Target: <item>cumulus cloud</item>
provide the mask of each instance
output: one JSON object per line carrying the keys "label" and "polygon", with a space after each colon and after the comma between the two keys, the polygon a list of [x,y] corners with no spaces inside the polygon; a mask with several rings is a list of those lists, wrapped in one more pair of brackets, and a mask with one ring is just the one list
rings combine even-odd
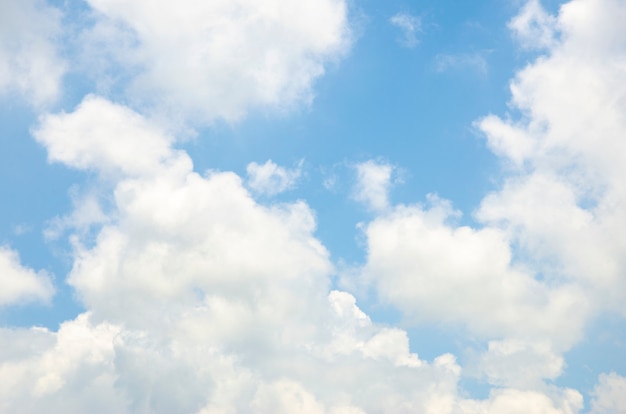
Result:
{"label": "cumulus cloud", "polygon": [[547,379],[553,380],[561,375],[565,366],[564,358],[553,350],[551,345],[548,341],[540,342],[530,342],[511,339],[499,341],[489,341],[487,350],[474,361],[476,374],[484,378],[490,384],[510,387],[514,389],[542,389],[542,381]]}
{"label": "cumulus cloud", "polygon": [[356,182],[353,191],[353,198],[362,203],[368,208],[373,211],[380,212],[388,208],[389,204],[389,192],[394,168],[392,165],[374,160],[369,160],[355,165],[356,175]]}
{"label": "cumulus cloud", "polygon": [[[82,101],[77,110],[70,114],[46,115],[41,118],[40,124],[33,132],[35,139],[47,148],[49,161],[60,162],[77,169],[97,171],[105,175],[140,175],[152,173],[161,166],[175,156],[170,147],[172,138],[138,114],[125,107],[114,104],[104,98],[89,95]],[[101,127],[103,121],[111,125],[105,131]]]}
{"label": "cumulus cloud", "polygon": [[[623,302],[626,242],[620,230],[626,221],[623,207],[626,197],[621,178],[626,174],[624,105],[626,94],[623,64],[626,59],[626,37],[622,27],[626,11],[620,2],[609,0],[576,0],[562,6],[559,16],[547,19],[561,30],[560,40],[550,44],[549,52],[519,72],[511,85],[513,106],[521,110],[521,119],[504,119],[491,115],[478,123],[492,149],[505,160],[510,160],[515,173],[505,180],[502,188],[485,197],[476,215],[484,226],[478,228],[458,227],[446,221],[450,211],[436,205],[429,209],[418,206],[398,207],[365,227],[368,240],[368,262],[363,271],[379,283],[382,295],[412,315],[424,318],[459,320],[479,331],[490,331],[492,335],[545,337],[572,345],[580,335],[585,319],[599,308],[619,310]],[[519,15],[524,16],[539,6],[532,1]],[[523,253],[514,256],[511,245]]]}
{"label": "cumulus cloud", "polygon": [[583,400],[581,395],[577,391],[569,389],[561,391],[557,391],[551,396],[541,392],[525,390],[509,389],[493,390],[488,400],[479,402],[471,402],[464,404],[462,413],[477,413],[496,414],[501,413],[522,414],[531,413],[554,414],[572,414],[580,412],[583,406]]}
{"label": "cumulus cloud", "polygon": [[474,229],[448,223],[455,215],[448,202],[431,197],[431,206],[427,208],[420,206],[398,206],[387,214],[379,217],[365,227],[368,250],[367,264],[362,270],[363,277],[374,282],[381,299],[395,305],[413,320],[419,322],[446,322],[450,324],[459,324],[484,337],[506,337],[539,339],[546,336],[560,343],[570,345],[579,338],[586,313],[586,299],[579,289],[568,284],[555,289],[538,281],[523,267],[512,263],[512,253],[506,234],[495,228]]}
{"label": "cumulus cloud", "polygon": [[277,165],[272,160],[268,160],[265,164],[260,165],[255,162],[249,163],[246,169],[248,175],[247,186],[258,194],[275,195],[290,189],[294,188],[301,174],[303,161],[301,160],[294,169],[288,169]]}
{"label": "cumulus cloud", "polygon": [[324,73],[326,65],[346,52],[350,42],[347,5],[343,0],[309,0],[297,2],[266,0],[211,1],[187,0],[175,3],[146,1],[88,0],[96,15],[96,25],[84,35],[85,53],[89,60],[99,61],[104,72],[96,75],[113,77],[106,58],[132,69],[129,92],[134,99],[151,105],[164,106],[164,110],[202,121],[211,121],[218,118],[235,121],[252,108],[267,107],[282,109],[311,101],[313,97],[312,84]]}
{"label": "cumulus cloud", "polygon": [[421,18],[405,13],[398,13],[390,18],[390,23],[402,31],[403,35],[400,41],[403,45],[409,48],[415,47],[419,42],[416,35],[421,32]]}
{"label": "cumulus cloud", "polygon": [[[564,364],[562,354],[580,339],[587,320],[599,311],[623,311],[626,240],[619,230],[626,227],[624,212],[624,85],[624,7],[618,0],[575,0],[563,6],[553,25],[561,32],[545,45],[547,53],[520,72],[512,83],[512,106],[522,114],[517,120],[490,115],[477,123],[494,151],[510,164],[513,174],[480,204],[474,227],[458,224],[460,216],[447,201],[431,196],[426,204],[392,205],[388,195],[395,167],[373,160],[355,166],[358,181],[353,196],[378,215],[364,228],[368,257],[359,274],[377,287],[378,297],[400,309],[408,322],[431,322],[460,327],[487,347],[465,368],[449,353],[427,361],[417,355],[404,329],[377,324],[359,307],[352,293],[331,289],[335,269],[327,250],[315,236],[315,216],[306,202],[260,205],[240,177],[230,172],[197,172],[188,154],[174,148],[175,137],[135,111],[97,96],[88,96],[72,112],[44,115],[32,134],[46,148],[50,160],[97,175],[96,185],[75,201],[74,211],[63,218],[60,227],[70,231],[73,264],[67,280],[88,312],[62,324],[57,333],[41,328],[0,330],[0,412],[232,413],[243,412],[415,413],[577,413],[584,407],[580,392],[546,384],[561,374]],[[301,100],[329,57],[336,55],[345,38],[345,5],[340,2],[312,3],[306,13],[272,2],[267,9],[243,1],[199,5],[190,1],[176,9],[151,7],[139,1],[92,0],[101,24],[132,36],[131,46],[117,46],[120,61],[145,66],[134,80],[134,94],[153,89],[185,111],[202,111],[202,119],[235,118],[254,105]],[[295,78],[278,76],[276,92],[268,95],[241,70],[269,61],[275,37],[295,39],[292,45],[275,53],[307,50],[279,69],[295,70]],[[45,300],[46,276],[22,267],[14,251],[0,250],[0,279],[30,281],[15,290]],[[623,377],[610,373],[600,377],[591,408],[599,413],[622,410]],[[261,192],[288,187],[294,172],[269,162],[252,168],[246,185]],[[478,376],[494,386],[486,399],[468,399],[458,385],[464,375]],[[243,62],[223,51],[258,38],[258,44],[242,49]],[[229,87],[244,81],[246,95],[226,95]],[[27,296],[1,293],[0,302],[17,303]],[[318,21],[336,35],[318,39]],[[307,21],[286,27],[291,12]],[[213,42],[194,41],[208,32]],[[105,210],[97,203],[101,198],[110,203]],[[88,236],[80,228],[93,226]]]}
{"label": "cumulus cloud", "polygon": [[560,40],[553,45],[548,54],[519,72],[511,85],[512,103],[523,115],[518,119],[504,119],[490,115],[478,123],[492,148],[513,166],[514,174],[504,182],[503,188],[485,198],[476,216],[485,223],[502,228],[551,281],[571,280],[583,287],[597,307],[621,311],[625,286],[626,263],[623,259],[626,248],[626,239],[620,230],[626,222],[623,206],[626,200],[622,178],[626,173],[626,149],[623,137],[626,132],[626,123],[622,114],[626,111],[626,77],[623,66],[626,61],[626,35],[622,29],[626,11],[621,2],[609,0],[577,0],[563,5],[555,23],[560,30]]}
{"label": "cumulus cloud", "polygon": [[17,252],[5,246],[0,246],[0,288],[0,307],[10,305],[33,301],[48,301],[54,293],[54,290],[50,275],[43,271],[36,272],[29,268],[23,266],[20,262],[19,256]]}
{"label": "cumulus cloud", "polygon": [[[172,149],[169,135],[132,110],[99,98],[88,97],[73,112],[44,116],[35,134],[57,160],[71,167],[94,171],[110,183],[93,190],[105,193],[112,203],[106,219],[95,222],[96,238],[77,231],[71,235],[74,263],[67,280],[89,312],[64,323],[56,333],[41,328],[0,330],[1,339],[11,345],[0,350],[0,410],[34,413],[47,409],[71,413],[82,412],[95,403],[95,412],[138,413],[194,412],[198,413],[277,412],[363,413],[367,412],[484,413],[532,400],[535,407],[566,413],[568,407],[577,404],[575,396],[558,389],[553,392],[503,390],[482,401],[464,398],[457,386],[463,371],[452,354],[443,354],[431,361],[422,360],[411,348],[406,330],[376,324],[360,309],[353,294],[329,288],[334,269],[324,246],[313,235],[316,220],[305,202],[265,206],[258,204],[245,189],[241,178],[231,172],[196,173],[186,153]],[[152,150],[137,152],[139,168],[125,168],[127,149],[113,150],[138,133],[138,144]],[[77,220],[76,226],[66,223],[69,229],[80,229],[82,214],[68,214],[66,221]],[[80,211],[81,200],[91,204],[90,198],[77,198],[75,208]]]}
{"label": "cumulus cloud", "polygon": [[523,47],[540,49],[553,47],[556,41],[555,37],[557,33],[557,19],[544,10],[539,0],[528,0],[520,13],[509,22],[509,27],[512,31],[514,35]]}
{"label": "cumulus cloud", "polygon": [[[546,53],[518,72],[511,84],[511,106],[520,115],[503,118],[491,114],[476,122],[494,153],[500,156],[505,168],[501,186],[483,199],[475,214],[476,226],[458,226],[458,216],[449,203],[436,199],[424,205],[390,206],[363,228],[367,242],[367,260],[359,275],[376,286],[377,297],[399,309],[409,322],[457,325],[488,342],[488,350],[479,357],[480,375],[492,384],[521,389],[541,389],[541,381],[558,377],[563,369],[563,352],[579,342],[589,321],[600,312],[613,312],[623,315],[626,286],[626,240],[622,230],[626,224],[625,158],[626,112],[626,32],[622,29],[626,16],[625,3],[614,0],[573,0],[561,6],[558,16],[550,16],[535,2],[530,2],[510,24],[522,40],[544,49]],[[546,405],[546,412],[577,412],[581,395],[570,394],[568,405]],[[512,391],[489,399],[502,412],[512,412],[503,395],[517,395]],[[546,395],[528,396],[539,404]]]}
{"label": "cumulus cloud", "polygon": [[56,41],[61,34],[61,14],[59,10],[46,4],[43,0],[26,0],[17,2],[11,1],[0,1],[0,93],[18,93],[25,97],[27,101],[36,106],[40,106],[51,102],[59,96],[62,77],[66,70],[66,64],[59,56]]}
{"label": "cumulus cloud", "polygon": [[[333,268],[325,248],[313,235],[315,220],[309,207],[302,202],[264,207],[256,203],[236,174],[225,172],[196,173],[186,153],[172,149],[168,135],[136,112],[97,97],[87,97],[73,112],[44,116],[34,134],[48,150],[51,158],[69,166],[94,171],[111,184],[97,187],[113,201],[107,219],[97,222],[96,238],[86,237],[79,231],[72,235],[74,264],[67,280],[89,312],[65,323],[57,333],[40,330],[4,330],[4,336],[33,339],[37,349],[26,349],[0,363],[0,381],[11,385],[2,402],[6,411],[39,412],[44,405],[68,412],[81,412],[88,398],[105,401],[103,412],[290,412],[301,410],[344,413],[380,411],[406,412],[427,411],[444,400],[454,404],[460,368],[450,354],[429,363],[411,352],[406,331],[374,324],[349,293],[329,290]],[[69,214],[65,220],[77,219],[76,227],[66,222],[69,229],[81,227],[82,214]],[[139,158],[133,165],[130,153]],[[75,208],[80,211],[80,198]]]}
{"label": "cumulus cloud", "polygon": [[612,373],[600,375],[598,383],[594,389],[591,412],[593,414],[605,414],[614,413],[618,414],[626,412],[626,378],[625,378],[613,372]]}

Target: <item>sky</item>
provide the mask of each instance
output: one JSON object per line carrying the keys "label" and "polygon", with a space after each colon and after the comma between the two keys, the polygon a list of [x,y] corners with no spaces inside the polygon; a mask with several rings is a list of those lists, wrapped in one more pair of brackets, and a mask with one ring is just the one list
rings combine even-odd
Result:
{"label": "sky", "polygon": [[605,414],[626,413],[626,71],[626,3],[622,0],[488,0],[468,2],[445,0],[211,0],[152,1],[148,0],[0,0],[0,407],[0,413],[250,413]]}

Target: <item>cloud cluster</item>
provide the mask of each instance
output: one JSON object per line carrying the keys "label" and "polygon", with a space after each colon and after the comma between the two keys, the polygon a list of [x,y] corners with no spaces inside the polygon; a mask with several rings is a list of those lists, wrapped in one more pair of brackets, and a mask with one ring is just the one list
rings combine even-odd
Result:
{"label": "cloud cluster", "polygon": [[[620,230],[626,223],[626,193],[622,181],[626,171],[626,144],[623,138],[626,133],[626,73],[623,69],[626,62],[626,36],[622,24],[626,11],[622,2],[610,0],[578,0],[563,5],[556,24],[560,29],[560,42],[551,48],[549,54],[522,70],[511,84],[512,104],[524,115],[518,120],[490,116],[477,123],[487,137],[488,145],[511,166],[513,173],[504,183],[502,189],[485,198],[478,212],[479,219],[506,232],[551,284],[575,283],[582,287],[597,308],[622,311],[626,282],[626,239]],[[539,32],[534,39],[537,45],[544,43],[544,36]]]}
{"label": "cloud cluster", "polygon": [[[2,401],[4,411],[38,412],[45,406],[68,412],[80,412],[90,401],[103,401],[102,412],[319,412],[352,413],[377,411],[412,412],[439,412],[435,407],[454,405],[460,369],[451,355],[443,355],[430,364],[411,352],[406,331],[373,324],[347,292],[329,290],[333,267],[324,248],[312,235],[316,225],[309,207],[301,202],[265,207],[255,203],[238,176],[227,172],[196,173],[188,156],[168,145],[170,138],[142,116],[124,107],[94,96],[88,97],[73,112],[44,116],[34,134],[48,149],[51,159],[79,169],[92,170],[110,185],[101,187],[115,204],[93,241],[77,232],[73,237],[75,262],[67,281],[90,312],[64,324],[56,334],[42,329],[4,331],[4,335],[34,342],[32,348],[5,350],[4,363],[0,363],[0,382],[7,385]],[[134,166],[127,169],[129,153],[134,155]],[[131,145],[141,145],[149,151],[135,151]]]}
{"label": "cloud cluster", "polygon": [[[272,163],[248,165],[248,181],[231,172],[196,171],[189,155],[176,147],[177,138],[142,113],[103,97],[89,94],[73,111],[42,115],[32,135],[47,150],[49,160],[93,175],[93,188],[74,200],[74,210],[58,222],[56,237],[69,233],[73,266],[66,280],[87,310],[53,332],[43,328],[0,328],[0,412],[134,413],[426,413],[430,414],[579,413],[584,405],[580,392],[550,384],[564,369],[563,353],[579,341],[590,318],[601,312],[623,312],[626,288],[626,217],[624,185],[626,117],[626,34],[622,28],[626,9],[620,0],[571,0],[552,18],[533,0],[510,25],[525,43],[545,49],[547,53],[518,73],[511,86],[517,117],[486,116],[476,124],[508,171],[501,188],[485,197],[476,214],[477,226],[458,225],[460,215],[448,201],[430,195],[425,204],[393,205],[388,197],[395,167],[375,160],[355,165],[357,180],[353,196],[376,215],[362,226],[366,239],[367,259],[354,273],[375,288],[378,298],[400,310],[408,323],[437,323],[464,333],[486,347],[463,367],[447,352],[431,360],[420,359],[403,328],[374,323],[349,292],[334,289],[332,281],[338,271],[317,237],[314,213],[304,201],[260,205],[250,193],[271,195],[291,188],[300,174]],[[334,0],[290,2],[274,0],[158,3],[136,0],[89,0],[97,23],[85,37],[114,61],[129,68],[129,94],[139,100],[156,100],[194,120],[237,119],[250,108],[263,105],[282,106],[310,99],[312,82],[323,73],[326,62],[344,51],[349,39],[345,2]],[[1,248],[0,257],[0,306],[49,298],[53,292],[49,275],[22,267],[14,250]],[[624,406],[624,378],[614,373],[601,375],[591,404],[593,413],[619,412]],[[465,375],[480,378],[493,387],[486,399],[470,399],[458,384]],[[420,26],[399,16],[396,24],[414,34]]]}
{"label": "cloud cluster", "polygon": [[[137,101],[202,121],[211,121],[216,119],[237,120],[251,108],[266,106],[283,109],[298,103],[309,103],[313,96],[312,83],[325,72],[326,63],[342,56],[350,42],[347,5],[344,0],[308,0],[295,3],[275,0],[224,0],[207,2],[196,0],[185,0],[174,3],[163,1],[158,4],[148,0],[88,0],[95,13],[96,23],[90,31],[84,34],[85,53],[90,62],[97,61],[101,71],[98,75],[117,81],[129,81],[129,94]],[[123,76],[116,72],[117,67],[112,61],[124,67]]]}
{"label": "cloud cluster", "polygon": [[563,353],[580,341],[591,318],[605,311],[623,315],[626,286],[626,239],[622,230],[626,224],[626,193],[622,178],[626,175],[626,117],[626,32],[622,29],[626,11],[623,2],[612,0],[575,0],[563,5],[558,16],[549,16],[535,0],[528,3],[510,25],[525,46],[546,49],[546,53],[519,72],[511,84],[513,114],[503,118],[491,114],[475,123],[486,137],[488,146],[501,158],[505,174],[501,187],[485,197],[474,215],[479,224],[473,227],[456,225],[460,213],[454,211],[449,202],[430,197],[426,205],[394,206],[363,227],[367,242],[367,261],[360,271],[363,280],[374,285],[379,298],[401,310],[408,323],[440,323],[459,328],[490,342],[487,350],[475,361],[477,373],[491,384],[540,389],[542,380],[558,377],[563,370]]}
{"label": "cloud cluster", "polygon": [[[139,113],[102,98],[89,96],[73,112],[44,116],[33,134],[48,148],[51,159],[75,168],[95,172],[107,185],[97,186],[113,203],[94,237],[73,233],[74,265],[67,279],[89,312],[63,324],[57,333],[40,328],[3,330],[1,334],[16,346],[4,349],[0,356],[1,408],[5,411],[40,412],[44,407],[66,412],[79,412],[98,401],[101,412],[288,413],[292,412],[347,413],[383,412],[406,413],[495,413],[524,401],[557,412],[574,412],[580,405],[580,394],[568,390],[526,391],[505,388],[483,401],[464,398],[457,386],[463,370],[449,353],[427,362],[411,351],[407,334],[403,329],[375,324],[357,305],[351,293],[331,289],[330,280],[334,270],[327,251],[313,235],[316,223],[308,206],[302,202],[265,206],[256,203],[236,174],[225,172],[196,173],[187,154],[170,146],[171,138]],[[135,138],[149,151],[133,151],[136,168],[125,168],[129,151],[122,144]],[[491,360],[492,371],[497,370],[498,361]],[[502,354],[503,346],[493,348]],[[77,230],[84,223],[77,219]]]}

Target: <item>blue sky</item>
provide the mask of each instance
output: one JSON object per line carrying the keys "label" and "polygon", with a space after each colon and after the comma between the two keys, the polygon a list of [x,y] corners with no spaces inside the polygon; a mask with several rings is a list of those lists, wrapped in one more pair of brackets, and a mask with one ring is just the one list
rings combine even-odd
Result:
{"label": "blue sky", "polygon": [[626,96],[626,5],[620,0],[424,2],[317,0],[264,0],[153,2],[145,0],[30,1],[0,3],[0,257],[0,412],[233,413],[626,413],[626,299],[625,176]]}

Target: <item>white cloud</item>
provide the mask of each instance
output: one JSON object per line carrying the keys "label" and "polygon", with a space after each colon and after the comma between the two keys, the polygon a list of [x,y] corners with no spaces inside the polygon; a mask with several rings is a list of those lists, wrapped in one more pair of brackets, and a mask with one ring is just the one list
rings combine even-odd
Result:
{"label": "white cloud", "polygon": [[[174,137],[130,109],[91,95],[74,112],[43,116],[33,135],[47,148],[50,160],[97,173],[108,185],[97,185],[63,220],[63,227],[72,230],[73,266],[68,281],[89,312],[63,324],[57,333],[41,329],[0,329],[0,404],[2,412],[192,412],[213,413],[302,411],[340,413],[386,412],[401,413],[578,413],[583,407],[579,392],[544,384],[563,370],[562,353],[579,339],[588,318],[596,311],[621,308],[625,290],[624,189],[624,76],[622,72],[624,50],[621,3],[607,0],[576,0],[564,6],[556,24],[563,32],[546,55],[524,69],[512,85],[514,107],[521,110],[522,119],[509,121],[493,116],[480,123],[494,152],[511,161],[514,173],[499,190],[485,198],[476,217],[483,224],[474,228],[455,224],[459,216],[447,202],[431,197],[429,205],[391,206],[388,195],[394,167],[374,160],[358,165],[355,197],[380,215],[365,227],[369,256],[361,272],[379,288],[378,295],[399,308],[409,320],[461,325],[489,347],[468,370],[496,385],[486,400],[465,399],[458,383],[465,371],[449,353],[429,361],[418,358],[403,329],[374,324],[348,292],[330,291],[333,268],[328,252],[314,236],[315,216],[305,202],[265,206],[257,204],[237,175],[227,172],[196,173],[188,155],[173,148]],[[115,3],[102,0],[96,6],[110,18],[137,31],[137,57],[143,62],[158,63],[163,49],[172,48],[170,59],[187,37],[173,38],[158,9],[136,2]],[[598,413],[619,406],[623,378],[611,374],[600,377],[593,407]],[[209,106],[210,117],[235,115],[260,99],[255,90],[249,97],[233,97],[222,112]],[[138,85],[165,79],[156,71],[141,74]],[[182,90],[166,83],[161,93],[183,100]],[[8,268],[26,274],[11,250],[7,252]],[[97,237],[85,237],[80,228],[93,224]],[[99,195],[110,201],[110,210],[96,208]],[[183,7],[180,17],[185,24],[192,18]],[[192,95],[184,110],[198,108]],[[170,69],[175,73],[182,70],[175,61]],[[223,23],[228,30],[232,16]]]}
{"label": "white cloud", "polygon": [[54,289],[49,275],[43,271],[36,272],[33,270],[22,266],[17,252],[4,246],[0,246],[0,288],[0,307],[32,301],[48,301],[54,293]]}
{"label": "white cloud", "polygon": [[545,414],[574,414],[580,412],[583,406],[583,400],[581,395],[576,391],[569,389],[558,391],[550,395],[541,392],[525,390],[507,389],[499,389],[491,392],[489,400],[478,402],[471,401],[465,404],[461,412],[466,413],[497,414],[501,413],[514,414],[538,413]]}
{"label": "white cloud", "polygon": [[518,15],[513,18],[509,23],[509,27],[522,46],[528,48],[536,48],[540,49],[553,47],[556,43],[557,19],[553,16],[548,14],[543,8],[539,0],[528,0]]}
{"label": "white cloud", "polygon": [[[132,110],[90,96],[72,113],[45,116],[36,130],[37,137],[58,160],[70,166],[98,171],[110,184],[94,188],[113,202],[106,219],[93,223],[98,233],[95,239],[80,232],[83,214],[66,215],[74,248],[74,265],[67,280],[89,312],[63,324],[57,334],[44,329],[0,330],[1,339],[13,345],[0,350],[1,411],[35,413],[46,409],[77,414],[95,403],[99,412],[137,413],[292,412],[362,413],[369,412],[482,413],[486,407],[502,407],[500,394],[482,402],[461,398],[457,385],[462,372],[453,355],[443,354],[429,363],[411,351],[407,333],[399,328],[376,325],[357,305],[351,293],[329,290],[333,268],[326,250],[314,236],[315,222],[309,207],[302,202],[267,207],[257,204],[234,173],[212,172],[202,175],[194,172],[186,154],[171,149],[169,136]],[[561,394],[536,392],[531,396],[547,407],[563,406]],[[145,157],[134,167],[126,167],[129,150]],[[136,136],[140,137],[133,145],[123,142]],[[82,212],[80,197],[74,208]]]}
{"label": "white cloud", "polygon": [[124,396],[115,389],[116,377],[111,360],[114,356],[114,338],[119,332],[119,328],[105,323],[95,327],[90,323],[88,315],[80,315],[76,320],[63,323],[56,334],[44,328],[14,329],[0,328],[0,338],[3,344],[0,355],[0,410],[4,412],[21,412],[26,414],[42,412],[54,412],[77,413],[84,412],[103,413],[127,413]]}
{"label": "white cloud", "polygon": [[280,0],[224,0],[207,2],[196,0],[156,3],[146,0],[121,1],[117,0],[89,0],[99,21],[84,37],[87,59],[99,61],[106,72],[95,75],[113,77],[103,56],[133,70],[136,75],[132,79],[129,92],[136,100],[159,106],[165,111],[202,121],[211,121],[218,118],[235,121],[252,108],[265,107],[284,109],[300,103],[309,103],[313,97],[312,83],[325,72],[325,65],[345,53],[350,43],[346,2],[342,0],[310,0],[295,2]]}
{"label": "white cloud", "polygon": [[[167,135],[159,128],[151,124],[142,117],[128,108],[114,104],[100,97],[88,95],[73,113],[42,116],[39,127],[33,131],[34,137],[47,148],[49,161],[61,162],[74,168],[97,171],[107,176],[134,175],[143,175],[153,173],[164,164],[189,162],[188,157],[178,154],[169,147],[173,138]],[[105,131],[101,127],[103,121],[110,125]]]}
{"label": "white cloud", "polygon": [[392,174],[394,171],[394,167],[388,164],[373,160],[369,160],[355,165],[356,173],[356,182],[353,191],[353,198],[366,206],[373,211],[380,212],[386,210],[389,205],[389,192],[391,184]]}
{"label": "white cloud", "polygon": [[246,169],[248,176],[247,184],[250,189],[257,193],[272,196],[288,190],[294,188],[301,174],[303,161],[302,160],[297,164],[296,168],[289,169],[279,166],[270,160],[261,165],[255,162],[249,163]]}
{"label": "white cloud", "polygon": [[411,48],[415,47],[419,42],[416,35],[421,32],[421,18],[405,13],[398,13],[390,18],[390,23],[398,28],[402,31],[403,35],[401,42],[404,46]]}
{"label": "white cloud", "polygon": [[386,202],[378,203],[386,207],[378,217],[363,227],[367,239],[368,257],[358,276],[375,285],[378,298],[398,308],[409,322],[444,323],[461,326],[473,336],[489,342],[489,347],[468,370],[497,385],[513,388],[478,404],[487,412],[513,412],[514,402],[525,388],[539,393],[526,395],[547,412],[577,412],[581,405],[579,393],[568,394],[563,403],[546,391],[544,381],[561,375],[564,352],[580,341],[589,322],[600,312],[615,312],[625,316],[623,304],[626,299],[626,237],[621,229],[626,228],[626,191],[623,183],[626,167],[626,86],[626,33],[623,29],[626,13],[623,2],[612,0],[574,0],[563,5],[558,16],[547,16],[537,2],[530,2],[510,24],[522,39],[547,51],[519,72],[511,84],[511,107],[521,115],[505,118],[489,115],[476,123],[486,136],[489,147],[507,163],[502,186],[484,198],[475,216],[479,224],[474,227],[455,225],[456,214],[447,203],[436,200],[429,205],[391,206]]}
{"label": "white cloud", "polygon": [[[36,412],[46,405],[68,412],[82,412],[87,398],[108,400],[103,409],[118,412],[265,412],[307,410],[326,412],[419,411],[435,403],[432,397],[454,402],[460,368],[449,355],[428,364],[410,351],[407,333],[397,328],[377,326],[359,309],[350,293],[328,290],[333,269],[326,250],[312,234],[316,227],[312,212],[304,202],[265,207],[256,203],[235,174],[226,172],[195,173],[185,153],[173,151],[170,138],[139,114],[99,98],[88,97],[73,113],[43,116],[35,135],[48,149],[52,158],[73,167],[97,171],[111,183],[93,190],[103,192],[113,203],[107,219],[96,222],[97,238],[81,234],[82,214],[67,214],[68,228],[79,230],[71,235],[74,247],[74,264],[67,280],[90,313],[66,323],[58,333],[6,331],[5,335],[44,337],[46,345],[0,364],[0,383],[10,383],[11,394],[3,402],[5,411],[14,411],[30,398],[26,411]],[[86,336],[85,341],[66,339],[71,331]],[[133,164],[131,153],[143,158]],[[74,208],[82,212],[80,198]]]}
{"label": "white cloud", "polygon": [[594,397],[592,401],[591,414],[617,414],[626,413],[626,378],[614,373],[604,374],[600,375],[599,380],[592,394]]}
{"label": "white cloud", "polygon": [[522,119],[512,120],[489,116],[479,123],[491,147],[506,160],[518,167],[500,190],[485,198],[478,212],[481,221],[505,230],[550,281],[571,280],[580,285],[598,308],[621,311],[626,289],[626,238],[620,230],[626,223],[626,215],[623,208],[626,198],[622,177],[626,175],[626,146],[623,137],[626,132],[626,122],[622,114],[626,111],[626,77],[623,67],[626,61],[626,33],[622,30],[626,12],[622,2],[610,0],[576,0],[563,5],[554,25],[560,29],[560,40],[552,44],[548,53],[518,73],[511,85],[513,106],[522,112]]}
{"label": "white cloud", "polygon": [[380,298],[397,306],[408,318],[418,322],[443,322],[463,325],[473,332],[486,338],[505,337],[536,339],[548,338],[567,348],[578,339],[587,313],[586,297],[575,285],[565,285],[555,288],[539,282],[523,266],[515,266],[506,233],[494,228],[475,229],[446,223],[456,215],[447,202],[431,197],[431,207],[427,209],[420,206],[398,206],[388,213],[377,218],[365,227],[368,250],[367,265],[361,270],[364,278],[375,283]]}
{"label": "white cloud", "polygon": [[553,380],[561,375],[565,366],[563,357],[554,352],[549,342],[539,342],[531,343],[518,340],[509,339],[501,341],[489,341],[488,349],[473,362],[478,375],[486,379],[490,384],[520,389],[542,389],[542,381],[546,379]]}
{"label": "white cloud", "polygon": [[61,80],[66,70],[66,64],[59,56],[55,42],[61,33],[61,14],[59,10],[46,4],[43,0],[25,0],[21,1],[0,1],[0,93],[21,93],[32,105],[39,106],[49,103],[58,97]]}
{"label": "white cloud", "polygon": [[447,54],[438,54],[435,58],[434,64],[435,68],[438,72],[443,72],[454,69],[472,69],[483,74],[487,73],[488,69],[488,64],[484,52],[475,52],[473,53]]}

